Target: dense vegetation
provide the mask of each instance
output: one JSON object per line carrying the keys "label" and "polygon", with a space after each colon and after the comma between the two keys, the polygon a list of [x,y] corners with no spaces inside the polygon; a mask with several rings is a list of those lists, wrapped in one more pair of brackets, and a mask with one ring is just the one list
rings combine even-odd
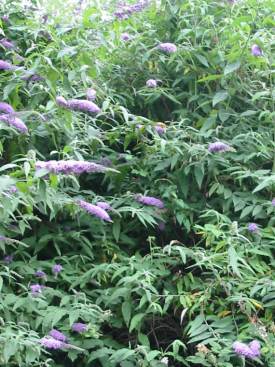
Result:
{"label": "dense vegetation", "polygon": [[0,154],[0,240],[1,262],[0,366],[155,367],[167,366],[275,367],[275,325],[273,320],[275,304],[274,254],[275,237],[275,173],[274,48],[274,4],[272,0],[212,1],[208,0],[134,1],[125,3],[101,1],[84,3],[78,7],[59,1],[32,2],[26,5],[18,0],[1,1],[0,78]]}

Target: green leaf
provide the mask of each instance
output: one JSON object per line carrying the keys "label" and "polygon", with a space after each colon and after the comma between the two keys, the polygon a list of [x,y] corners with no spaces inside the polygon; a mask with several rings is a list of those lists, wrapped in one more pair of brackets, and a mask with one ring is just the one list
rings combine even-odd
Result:
{"label": "green leaf", "polygon": [[131,332],[135,329],[138,329],[140,325],[141,321],[145,315],[144,313],[139,313],[135,315],[132,319],[130,325],[129,332]]}
{"label": "green leaf", "polygon": [[230,64],[227,64],[224,70],[224,75],[228,75],[228,74],[233,72],[239,69],[241,64],[241,63],[239,60],[235,62]]}
{"label": "green leaf", "polygon": [[131,303],[127,301],[125,301],[122,305],[122,314],[125,322],[128,327],[129,325],[129,324],[131,316]]}
{"label": "green leaf", "polygon": [[227,91],[223,90],[225,91],[220,91],[215,94],[213,98],[213,107],[219,103],[227,99],[229,95]]}

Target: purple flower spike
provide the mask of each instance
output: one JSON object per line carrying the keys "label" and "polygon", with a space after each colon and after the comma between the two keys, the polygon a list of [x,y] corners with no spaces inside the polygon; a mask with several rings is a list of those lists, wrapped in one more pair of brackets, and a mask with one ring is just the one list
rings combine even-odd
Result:
{"label": "purple flower spike", "polygon": [[213,142],[215,143],[210,143],[208,147],[208,151],[212,153],[221,152],[225,152],[230,150],[230,146],[222,142]]}
{"label": "purple flower spike", "polygon": [[0,115],[0,121],[1,121],[13,127],[18,130],[22,133],[26,133],[28,132],[28,128],[27,127],[24,123],[23,121],[11,114],[7,114],[3,115]]}
{"label": "purple flower spike", "polygon": [[14,66],[10,63],[3,60],[0,60],[0,70],[10,70],[14,69]]}
{"label": "purple flower spike", "polygon": [[159,199],[154,197],[139,195],[137,195],[136,198],[137,201],[142,204],[150,206],[154,206],[158,208],[163,209],[164,207],[164,203]]}
{"label": "purple flower spike", "polygon": [[3,102],[0,102],[0,112],[2,112],[6,114],[11,114],[15,113],[15,112],[12,106],[7,103]]}
{"label": "purple flower spike", "polygon": [[273,206],[275,206],[275,198],[273,198],[271,204]]}
{"label": "purple flower spike", "polygon": [[163,135],[166,131],[166,125],[163,123],[157,123],[154,128],[158,135]]}
{"label": "purple flower spike", "polygon": [[254,44],[253,46],[252,44],[251,50],[251,54],[254,56],[258,57],[263,55],[263,53],[260,47],[256,44]]}
{"label": "purple flower spike", "polygon": [[72,330],[73,331],[78,333],[82,333],[87,331],[88,327],[86,324],[82,323],[74,323],[71,328]]}
{"label": "purple flower spike", "polygon": [[95,89],[91,88],[89,88],[86,93],[86,96],[89,101],[94,101],[96,99],[96,95],[97,93]]}
{"label": "purple flower spike", "polygon": [[112,222],[112,221],[108,213],[103,209],[96,205],[94,205],[82,200],[78,200],[77,203],[80,207],[90,214],[95,216],[103,220],[108,222]]}
{"label": "purple flower spike", "polygon": [[61,96],[57,96],[56,99],[56,103],[60,106],[66,108],[68,104],[65,98]]}
{"label": "purple flower spike", "polygon": [[93,102],[86,100],[82,100],[72,99],[68,101],[68,107],[69,109],[74,111],[85,112],[93,114],[96,114],[100,112],[101,111],[99,107],[95,104]]}
{"label": "purple flower spike", "polygon": [[96,205],[97,206],[107,211],[112,209],[111,208],[111,207],[108,203],[104,202],[97,202]]}
{"label": "purple flower spike", "polygon": [[149,88],[156,88],[158,84],[157,80],[153,79],[150,79],[146,81],[146,86]]}
{"label": "purple flower spike", "polygon": [[259,229],[257,224],[255,223],[249,223],[248,226],[248,231],[252,233],[254,233],[258,232]]}
{"label": "purple flower spike", "polygon": [[42,346],[49,349],[55,349],[55,350],[64,348],[66,345],[61,341],[48,336],[47,336],[45,337],[44,337],[39,341]]}
{"label": "purple flower spike", "polygon": [[62,265],[58,264],[55,264],[52,268],[52,270],[53,274],[57,275],[58,274],[62,271],[63,268]]}
{"label": "purple flower spike", "polygon": [[56,329],[52,329],[49,333],[50,336],[55,339],[62,342],[66,342],[67,338],[64,334]]}
{"label": "purple flower spike", "polygon": [[259,357],[261,354],[261,350],[260,352],[261,347],[259,341],[257,340],[253,340],[253,341],[249,343],[249,347],[252,352],[254,356],[255,357]]}
{"label": "purple flower spike", "polygon": [[32,296],[37,296],[42,293],[43,286],[42,286],[38,284],[35,284],[30,286]]}
{"label": "purple flower spike", "polygon": [[13,259],[13,255],[9,255],[5,256],[3,260],[6,265],[8,265],[12,263]]}
{"label": "purple flower spike", "polygon": [[66,161],[64,160],[57,161],[54,160],[45,162],[39,160],[36,164],[36,168],[37,170],[41,169],[45,169],[52,173],[59,174],[61,173],[66,174],[71,174],[92,173],[101,173],[106,171],[107,169],[105,166],[101,165],[91,162],[71,160]]}
{"label": "purple flower spike", "polygon": [[128,5],[124,3],[121,4],[114,13],[114,16],[120,20],[127,19],[133,14],[136,13],[140,12],[146,8],[149,4],[149,0],[140,0],[136,3],[131,5]]}
{"label": "purple flower spike", "polygon": [[45,272],[41,270],[37,270],[35,273],[35,276],[39,278],[46,278],[46,273]]}
{"label": "purple flower spike", "polygon": [[124,41],[129,41],[131,38],[130,34],[126,32],[125,32],[121,34],[121,40]]}
{"label": "purple flower spike", "polygon": [[249,345],[236,341],[234,342],[232,346],[235,353],[241,356],[247,357],[252,359],[260,356],[260,344],[257,340],[253,340]]}
{"label": "purple flower spike", "polygon": [[169,53],[175,53],[177,50],[177,46],[175,44],[171,43],[162,43],[158,45],[158,49],[164,52]]}
{"label": "purple flower spike", "polygon": [[2,39],[1,38],[0,43],[4,48],[9,49],[13,49],[15,47],[13,43],[10,41],[6,39]]}

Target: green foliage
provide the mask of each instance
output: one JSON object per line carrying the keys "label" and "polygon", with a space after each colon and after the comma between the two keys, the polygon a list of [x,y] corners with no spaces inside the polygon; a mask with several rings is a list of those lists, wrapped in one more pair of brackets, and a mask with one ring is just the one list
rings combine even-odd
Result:
{"label": "green foliage", "polygon": [[[120,21],[113,15],[119,3],[97,1],[86,4],[78,14],[71,2],[41,1],[26,5],[14,0],[0,3],[0,16],[9,15],[9,20],[2,18],[0,34],[17,45],[13,50],[0,46],[0,59],[10,62],[17,67],[11,71],[0,70],[1,101],[9,103],[28,127],[29,134],[22,134],[15,128],[0,121],[0,248],[2,260],[0,266],[1,315],[0,322],[0,366],[156,367],[173,366],[255,367],[260,366],[274,367],[275,326],[274,322],[275,292],[274,268],[275,210],[272,200],[275,196],[274,63],[274,6],[271,0],[223,1],[181,0],[153,2],[142,11]],[[86,160],[109,166],[105,173],[59,174],[34,168],[37,162],[51,160]],[[85,99],[86,89],[93,87],[97,92],[96,102],[102,111],[96,116],[61,108],[55,101],[56,97]],[[100,201],[107,201],[113,208],[108,212],[113,222],[105,222],[83,211],[76,203],[79,198],[94,204]],[[247,343],[254,339],[261,343],[261,357],[254,359],[241,357],[233,352],[232,343],[237,340]],[[67,346],[59,350],[45,349],[39,341],[54,328],[67,335]],[[137,199],[137,194],[162,198],[165,208],[141,204]],[[227,152],[212,153],[207,146],[218,140],[230,146]],[[161,52],[157,47],[160,42],[174,42],[178,51],[170,54]],[[73,332],[72,325],[77,322],[85,323],[88,329],[82,333]],[[253,43],[261,47],[263,55],[258,57],[250,54]],[[146,88],[147,79],[157,79],[158,88]],[[36,284],[43,286],[41,293],[33,295],[30,286]],[[259,230],[253,233],[248,230],[248,224],[256,222]],[[62,264],[62,271],[55,275],[52,270],[55,264]],[[37,270],[43,270],[47,277],[37,278]],[[130,33],[130,40],[122,41],[121,34]],[[30,79],[28,73],[39,75],[41,80]],[[157,123],[165,130],[163,134],[156,132]]]}

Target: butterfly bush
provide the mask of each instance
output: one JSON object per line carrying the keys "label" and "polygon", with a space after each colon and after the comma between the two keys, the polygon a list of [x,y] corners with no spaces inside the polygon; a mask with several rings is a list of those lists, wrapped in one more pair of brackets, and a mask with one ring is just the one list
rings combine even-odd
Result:
{"label": "butterfly bush", "polygon": [[63,160],[57,161],[53,160],[51,161],[47,161],[45,162],[41,161],[37,161],[35,165],[37,171],[38,170],[45,169],[50,172],[52,173],[61,174],[59,173],[66,174],[71,174],[94,173],[102,173],[106,171],[108,169],[104,166],[96,163],[91,162],[71,160],[66,160],[68,161]]}
{"label": "butterfly bush", "polygon": [[135,13],[137,13],[143,11],[149,4],[150,3],[149,0],[141,0],[131,5],[127,5],[126,3],[122,3],[119,5],[114,13],[114,16],[120,20],[127,19],[132,15]]}
{"label": "butterfly bush", "polygon": [[164,204],[163,201],[157,198],[149,196],[137,195],[136,198],[137,201],[142,204],[150,206],[154,206],[161,209],[164,208]]}
{"label": "butterfly bush", "polygon": [[3,112],[5,114],[11,114],[15,113],[14,109],[13,108],[10,104],[4,102],[0,102],[0,112]]}
{"label": "butterfly bush", "polygon": [[255,223],[249,223],[248,226],[248,231],[252,233],[255,233],[259,231],[259,228],[257,224]]}
{"label": "butterfly bush", "polygon": [[156,88],[158,84],[158,81],[154,79],[150,79],[146,81],[146,86],[149,88]]}
{"label": "butterfly bush", "polygon": [[89,88],[86,93],[87,100],[92,101],[96,99],[96,97],[97,93],[95,89],[91,88]]}
{"label": "butterfly bush", "polygon": [[254,44],[253,46],[252,44],[251,50],[251,54],[254,56],[258,57],[263,55],[263,53],[260,47],[256,44]]}
{"label": "butterfly bush", "polygon": [[131,38],[130,34],[126,32],[125,32],[121,34],[121,40],[124,41],[129,41]]}
{"label": "butterfly bush", "polygon": [[52,270],[53,274],[57,275],[58,274],[62,271],[63,268],[62,265],[58,264],[55,264],[52,268]]}
{"label": "butterfly bush", "polygon": [[166,131],[166,125],[162,123],[157,123],[154,128],[157,134],[159,135],[163,135]]}
{"label": "butterfly bush", "polygon": [[42,291],[44,287],[39,284],[32,284],[34,285],[30,285],[31,295],[33,296],[37,296],[42,293]]}
{"label": "butterfly bush", "polygon": [[63,342],[52,337],[48,336],[41,338],[39,342],[43,347],[50,349],[55,349],[53,350],[61,349],[67,346],[66,345],[64,342]]}
{"label": "butterfly bush", "polygon": [[253,340],[249,345],[247,345],[241,342],[237,341],[236,340],[233,344],[233,349],[235,353],[241,356],[247,357],[252,359],[260,356],[260,344],[257,340]]}
{"label": "butterfly bush", "polygon": [[105,202],[97,202],[96,205],[101,208],[108,211],[109,210],[111,210],[111,208],[110,204],[109,204]]}
{"label": "butterfly bush", "polygon": [[208,151],[212,153],[223,152],[229,151],[230,150],[230,146],[222,142],[213,142],[215,143],[210,143],[208,147]]}
{"label": "butterfly bush", "polygon": [[175,53],[177,50],[177,46],[175,44],[171,43],[162,43],[158,45],[158,49],[164,52],[169,53]]}
{"label": "butterfly bush", "polygon": [[87,331],[88,330],[88,326],[86,324],[78,322],[79,323],[73,323],[71,328],[72,330],[73,331],[77,333],[82,333]]}
{"label": "butterfly bush", "polygon": [[50,336],[53,338],[62,342],[66,342],[67,341],[67,337],[63,333],[56,329],[52,329],[49,333],[49,337]]}
{"label": "butterfly bush", "polygon": [[13,49],[15,47],[13,43],[14,42],[8,41],[10,40],[3,38],[5,39],[2,39],[1,38],[0,43],[4,48],[9,49]]}
{"label": "butterfly bush", "polygon": [[1,121],[14,128],[24,134],[28,133],[28,129],[24,122],[22,120],[11,114],[3,114],[5,115],[0,115],[0,121]]}
{"label": "butterfly bush", "polygon": [[14,66],[10,63],[6,61],[2,60],[0,60],[0,70],[9,71],[9,70],[13,70],[14,68]]}
{"label": "butterfly bush", "polygon": [[83,200],[77,200],[77,202],[76,203],[83,209],[90,214],[97,217],[103,221],[112,222],[112,221],[107,211],[98,206],[87,202]]}
{"label": "butterfly bush", "polygon": [[41,270],[37,270],[35,273],[35,276],[39,278],[46,278],[46,273],[45,272]]}

